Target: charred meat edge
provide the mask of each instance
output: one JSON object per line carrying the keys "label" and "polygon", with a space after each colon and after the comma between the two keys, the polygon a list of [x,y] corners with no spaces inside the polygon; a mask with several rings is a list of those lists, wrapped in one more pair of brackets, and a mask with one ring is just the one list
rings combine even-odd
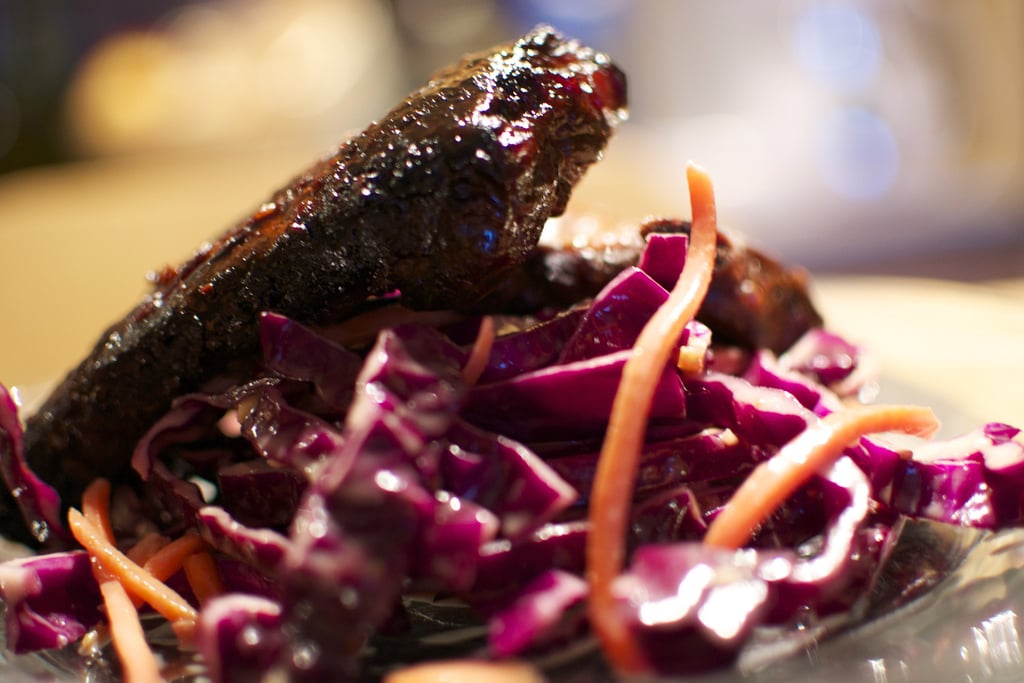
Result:
{"label": "charred meat edge", "polygon": [[[626,103],[625,77],[605,56],[542,26],[520,39],[447,68],[385,116],[277,192],[252,215],[181,267],[166,272],[153,293],[104,334],[90,354],[68,375],[26,425],[25,446],[28,464],[70,504],[94,477],[122,478],[136,441],[177,395],[203,388],[219,376],[248,371],[258,363],[257,315],[269,309],[309,324],[326,324],[350,317],[369,299],[400,290],[404,305],[421,309],[470,307],[530,254],[548,217],[562,213],[574,183],[598,159]],[[4,514],[7,535],[27,537],[17,514]]]}

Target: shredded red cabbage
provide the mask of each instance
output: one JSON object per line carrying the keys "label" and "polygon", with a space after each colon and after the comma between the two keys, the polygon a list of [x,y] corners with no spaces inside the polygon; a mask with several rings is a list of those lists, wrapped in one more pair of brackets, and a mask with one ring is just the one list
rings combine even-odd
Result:
{"label": "shredded red cabbage", "polygon": [[[265,360],[261,376],[223,391],[183,396],[138,444],[132,463],[146,494],[115,508],[169,534],[195,530],[214,548],[228,594],[203,607],[197,642],[213,679],[236,682],[273,669],[299,680],[344,680],[358,677],[378,639],[416,632],[409,597],[429,595],[467,605],[489,635],[472,650],[493,657],[526,657],[589,638],[584,608],[585,509],[607,418],[629,349],[683,266],[686,236],[653,234],[637,268],[628,268],[588,304],[498,335],[481,378],[470,387],[461,374],[470,349],[462,336],[418,323],[384,328],[369,349],[346,349],[331,337],[274,313],[259,322]],[[622,615],[654,670],[666,674],[708,670],[732,663],[758,628],[854,609],[882,567],[901,515],[992,530],[1021,523],[1024,448],[1013,427],[992,423],[948,442],[893,446],[879,438],[863,439],[826,472],[819,473],[765,523],[747,548],[732,553],[699,544],[706,527],[746,475],[819,417],[838,409],[868,382],[862,349],[825,330],[813,330],[783,355],[759,349],[725,365],[721,348],[708,351],[708,369],[694,373],[666,367],[655,395],[631,517],[630,566],[616,583]],[[0,565],[0,593],[7,604],[7,644],[15,653],[73,643],[100,620],[98,589],[84,552],[74,550]],[[0,391],[0,469],[29,521],[57,536],[64,533],[55,492],[32,475],[23,460],[16,406],[7,391]],[[692,322],[677,343],[704,351],[715,332]]]}

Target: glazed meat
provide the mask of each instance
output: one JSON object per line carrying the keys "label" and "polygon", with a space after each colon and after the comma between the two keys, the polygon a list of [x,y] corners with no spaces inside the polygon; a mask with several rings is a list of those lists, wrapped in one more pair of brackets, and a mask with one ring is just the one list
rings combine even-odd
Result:
{"label": "glazed meat", "polygon": [[548,217],[562,212],[574,183],[600,154],[626,102],[624,76],[607,58],[542,27],[516,42],[465,60],[441,73],[376,123],[280,190],[254,214],[183,266],[164,272],[151,296],[104,334],[88,357],[68,375],[26,426],[26,459],[41,477],[55,486],[67,505],[95,475],[116,478],[122,474],[136,441],[175,397],[258,363],[257,315],[272,310],[306,323],[323,324],[348,318],[373,298],[400,291],[404,305],[418,309],[469,307],[530,254]]}
{"label": "glazed meat", "polygon": [[[762,253],[719,233],[715,269],[710,288],[697,317],[714,331],[716,343],[737,345],[748,349],[767,348],[779,353],[788,348],[807,330],[822,325],[822,319],[809,297],[806,273],[799,269],[790,269]],[[643,248],[642,239],[631,242],[591,248],[541,246],[507,280],[479,304],[480,311],[527,314],[546,308],[562,309],[595,295],[626,266],[635,265]],[[653,233],[689,233],[689,222],[677,220],[655,220],[642,225],[639,233],[644,236]]]}

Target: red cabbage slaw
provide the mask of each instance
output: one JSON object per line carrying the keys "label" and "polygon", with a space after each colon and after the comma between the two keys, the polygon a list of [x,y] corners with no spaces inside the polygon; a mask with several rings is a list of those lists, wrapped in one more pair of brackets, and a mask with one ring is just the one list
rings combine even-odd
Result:
{"label": "red cabbage slaw", "polygon": [[[225,592],[201,607],[195,640],[215,681],[251,680],[261,672],[279,671],[296,680],[351,679],[392,665],[371,660],[381,641],[415,629],[412,601],[427,595],[463,604],[487,633],[471,650],[473,657],[531,659],[593,638],[586,614],[585,550],[590,529],[586,513],[608,417],[631,349],[684,267],[687,235],[651,235],[638,267],[628,267],[590,302],[536,319],[504,322],[474,383],[465,372],[480,319],[398,324],[382,329],[368,348],[346,348],[333,336],[269,312],[260,318],[264,373],[218,392],[182,396],[139,444],[132,461],[145,495],[126,485],[115,489],[112,517],[126,549],[154,530],[167,537],[197,533],[212,552]],[[618,615],[649,669],[667,675],[728,667],[757,630],[853,609],[877,577],[903,516],[995,530],[1020,523],[1024,451],[1015,427],[990,423],[953,440],[896,447],[880,437],[861,438],[830,466],[817,472],[762,524],[744,550],[732,551],[701,544],[705,532],[747,476],[808,428],[857,398],[863,351],[827,330],[814,329],[779,357],[766,350],[724,353],[712,346],[714,331],[690,320],[675,343],[682,356],[703,358],[702,368],[666,366],[655,383],[628,520],[629,565],[613,583]],[[68,550],[0,565],[9,650],[22,652],[72,645],[103,622],[98,586],[85,550]],[[0,389],[0,464],[29,521],[63,531],[55,494],[24,465],[16,404]],[[194,604],[199,602],[180,575],[166,579]]]}

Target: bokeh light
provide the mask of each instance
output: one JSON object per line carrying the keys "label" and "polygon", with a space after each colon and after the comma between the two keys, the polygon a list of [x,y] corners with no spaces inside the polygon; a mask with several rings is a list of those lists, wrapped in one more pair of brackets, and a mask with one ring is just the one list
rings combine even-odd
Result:
{"label": "bokeh light", "polygon": [[896,139],[891,129],[881,117],[863,108],[851,107],[837,110],[824,121],[818,134],[817,149],[817,159],[820,171],[827,185],[839,195],[854,200],[867,201],[881,198],[892,188],[899,169],[899,151]]}
{"label": "bokeh light", "polygon": [[801,64],[807,71],[826,85],[844,93],[852,93],[866,89],[875,79],[879,70],[882,54],[881,37],[872,17],[860,8],[850,3],[836,2],[824,4],[814,4],[801,13],[794,26],[794,45]]}

